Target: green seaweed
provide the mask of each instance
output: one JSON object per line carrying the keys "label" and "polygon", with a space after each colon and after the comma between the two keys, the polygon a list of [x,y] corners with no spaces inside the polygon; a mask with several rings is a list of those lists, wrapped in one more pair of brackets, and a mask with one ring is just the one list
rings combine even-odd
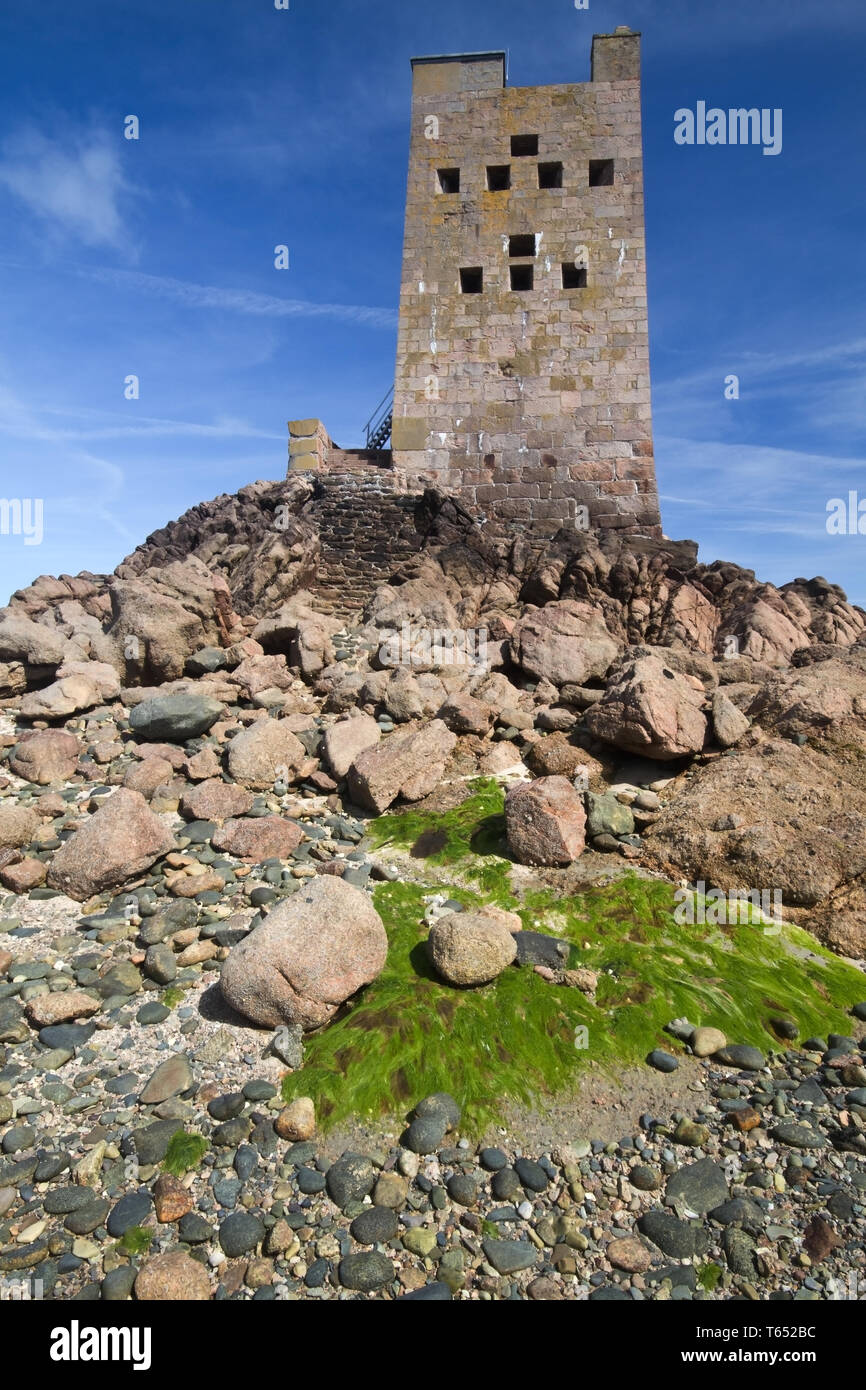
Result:
{"label": "green seaweed", "polygon": [[[283,1079],[284,1098],[311,1095],[323,1129],[350,1117],[405,1113],[424,1095],[441,1089],[453,1092],[463,1108],[465,1130],[478,1132],[498,1117],[503,1099],[531,1105],[570,1090],[589,1061],[610,1069],[641,1062],[654,1047],[678,1048],[663,1026],[676,1016],[721,1028],[732,1041],[778,1048],[771,1022],[782,1014],[796,1021],[801,1036],[850,1029],[847,1009],[863,995],[863,977],[797,927],[768,928],[759,918],[731,926],[679,923],[673,886],[633,874],[566,898],[549,889],[532,890],[518,908],[525,926],[570,941],[570,965],[588,967],[599,975],[594,1001],[576,989],[549,983],[528,968],[510,967],[489,986],[460,990],[438,980],[425,954],[424,896],[444,889],[441,870],[427,883],[388,882],[377,885],[374,898],[389,937],[389,956],[384,970],[329,1027],[307,1039],[305,1068]],[[426,831],[437,832],[433,853],[417,862],[422,875],[425,862],[460,879],[444,884],[451,895],[469,907],[492,902],[516,908],[507,878],[509,862],[495,854],[501,832],[501,791],[483,781],[459,808],[436,816],[412,811],[379,819],[370,830],[375,843],[411,848]],[[578,1028],[587,1029],[587,1046],[580,1046]]]}
{"label": "green seaweed", "polygon": [[164,1172],[181,1179],[187,1172],[199,1166],[209,1146],[207,1140],[201,1135],[180,1129],[171,1137],[163,1164]]}
{"label": "green seaweed", "polygon": [[717,1263],[709,1262],[701,1266],[696,1273],[697,1281],[701,1288],[709,1292],[713,1292],[722,1276],[723,1270]]}
{"label": "green seaweed", "polygon": [[146,1254],[149,1249],[155,1234],[152,1229],[136,1226],[127,1228],[117,1245],[127,1254],[132,1255]]}

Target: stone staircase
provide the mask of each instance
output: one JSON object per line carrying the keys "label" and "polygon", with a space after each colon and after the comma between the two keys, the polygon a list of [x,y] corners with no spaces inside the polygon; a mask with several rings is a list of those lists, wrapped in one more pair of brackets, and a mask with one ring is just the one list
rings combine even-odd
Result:
{"label": "stone staircase", "polygon": [[304,515],[318,526],[321,542],[321,563],[315,583],[311,587],[318,608],[339,617],[354,618],[363,608],[378,586],[384,584],[400,563],[418,552],[422,541],[414,526],[415,495],[406,491],[404,478],[389,467],[373,464],[370,457],[333,450],[327,471],[314,476],[315,495],[304,507]]}

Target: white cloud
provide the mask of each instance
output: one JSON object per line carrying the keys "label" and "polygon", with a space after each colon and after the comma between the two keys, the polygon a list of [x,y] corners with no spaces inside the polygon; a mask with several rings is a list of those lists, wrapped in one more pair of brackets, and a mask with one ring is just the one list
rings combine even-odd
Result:
{"label": "white cloud", "polygon": [[50,139],[34,129],[25,129],[7,138],[0,153],[0,183],[42,221],[53,227],[54,231],[70,234],[87,246],[121,247],[125,241],[124,219],[121,206],[131,189],[124,176],[118,153],[105,134],[95,132],[63,141]]}
{"label": "white cloud", "polygon": [[357,305],[287,299],[251,291],[203,285],[167,277],[117,269],[79,267],[76,272],[87,278],[171,300],[190,308],[216,309],[256,316],[297,318],[304,317],[332,318],[374,328],[393,329],[398,319],[394,310]]}

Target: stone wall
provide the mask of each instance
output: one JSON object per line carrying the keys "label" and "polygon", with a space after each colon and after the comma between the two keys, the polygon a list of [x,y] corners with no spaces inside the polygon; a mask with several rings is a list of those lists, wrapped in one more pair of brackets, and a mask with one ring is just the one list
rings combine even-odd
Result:
{"label": "stone wall", "polygon": [[421,538],[415,528],[414,515],[418,495],[407,490],[406,475],[386,465],[391,455],[383,455],[383,464],[372,461],[377,457],[358,451],[344,451],[332,447],[327,467],[312,476],[315,492],[301,514],[318,527],[322,558],[312,587],[318,598],[330,604],[336,613],[347,614],[361,609],[378,585],[384,584],[401,562],[421,549]]}
{"label": "stone wall", "polygon": [[411,137],[392,440],[395,464],[411,478],[458,494],[482,513],[507,525],[549,534],[567,523],[660,535],[652,444],[646,287],[638,34],[619,32],[594,39],[592,82],[529,88],[506,88],[504,54],[415,60]]}

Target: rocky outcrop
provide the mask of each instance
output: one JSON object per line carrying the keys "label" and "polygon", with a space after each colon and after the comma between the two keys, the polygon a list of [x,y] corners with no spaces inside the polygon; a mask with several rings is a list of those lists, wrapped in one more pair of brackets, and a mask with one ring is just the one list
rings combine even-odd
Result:
{"label": "rocky outcrop", "polygon": [[434,720],[430,724],[411,727],[393,735],[382,745],[367,749],[356,758],[349,769],[348,780],[350,795],[357,804],[378,814],[384,811],[399,797],[411,801],[419,800],[433,790],[441,778],[446,763],[456,743],[456,739],[441,720]]}
{"label": "rocky outcrop", "polygon": [[628,657],[616,671],[602,699],[589,709],[585,717],[586,725],[597,738],[625,751],[661,761],[669,761],[701,751],[706,737],[707,723],[702,710],[705,698],[703,688],[696,678],[679,675],[654,655],[642,655],[634,659]]}
{"label": "rocky outcrop", "polygon": [[619,653],[619,646],[612,638],[598,612],[589,604],[572,600],[553,601],[518,621],[511,635],[510,648],[512,661],[531,677],[548,680],[557,687],[567,684],[584,685],[592,680],[604,678]]}
{"label": "rocky outcrop", "polygon": [[827,754],[768,737],[750,747],[738,748],[694,772],[664,804],[655,822],[644,832],[650,862],[677,877],[724,889],[781,895],[784,916],[790,908],[810,910],[803,915],[804,925],[820,925],[825,939],[858,955],[866,954],[866,936],[860,890],[846,899],[841,890],[850,880],[859,883],[866,873],[866,793],[840,777],[840,765]]}

